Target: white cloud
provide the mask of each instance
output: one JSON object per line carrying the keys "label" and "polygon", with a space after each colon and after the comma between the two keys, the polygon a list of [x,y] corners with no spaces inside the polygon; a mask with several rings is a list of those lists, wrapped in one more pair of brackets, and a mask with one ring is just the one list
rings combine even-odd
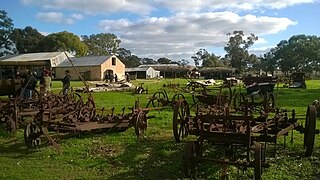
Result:
{"label": "white cloud", "polygon": [[50,9],[62,9],[75,10],[77,11],[96,14],[97,13],[104,13],[127,12],[143,15],[149,14],[154,10],[158,9],[158,7],[163,7],[171,11],[180,12],[196,12],[224,10],[240,11],[271,9],[282,9],[287,7],[296,5],[310,3],[314,3],[318,0],[240,0],[242,1],[236,0],[186,0],[40,0],[21,0],[22,3],[26,5],[35,5]]}
{"label": "white cloud", "polygon": [[74,24],[76,20],[80,20],[84,17],[80,14],[71,14],[69,17],[64,15],[63,13],[57,12],[40,12],[36,14],[36,19],[38,19],[38,20],[50,23],[54,23],[61,24],[59,23],[68,24]]}
{"label": "white cloud", "polygon": [[[235,30],[241,30],[248,34],[252,33],[259,36],[276,33],[285,30],[288,26],[296,24],[288,18],[266,17],[268,16],[259,17],[251,15],[240,16],[231,12],[212,12],[210,13],[188,13],[180,13],[170,17],[165,18],[149,17],[136,21],[131,21],[126,19],[114,20],[101,20],[98,26],[106,32],[111,32],[117,34],[122,41],[121,46],[131,50],[135,54],[148,56],[159,57],[167,56],[170,57],[178,57],[175,55],[189,54],[193,51],[196,51],[200,48],[205,48],[224,47],[228,39],[226,34]],[[259,43],[265,43],[266,41],[261,37]],[[190,58],[190,56],[186,57],[182,57],[174,60],[180,60],[181,58]]]}
{"label": "white cloud", "polygon": [[52,33],[48,32],[39,31],[42,35],[46,36]]}
{"label": "white cloud", "polygon": [[250,51],[250,53],[256,54],[257,56],[265,54],[265,53],[270,51],[272,47],[273,48],[276,46],[266,46],[262,47],[252,48]]}
{"label": "white cloud", "polygon": [[240,0],[242,1],[236,0],[217,0],[213,1],[203,0],[192,0],[188,1],[182,0],[153,0],[158,4],[167,8],[173,11],[184,12],[196,11],[203,10],[209,11],[222,10],[230,10],[237,11],[246,10],[244,11],[259,9],[282,9],[291,6],[308,3],[313,3],[317,0],[280,0],[282,1],[276,0]]}
{"label": "white cloud", "polygon": [[41,0],[43,1],[35,0],[22,0],[23,4],[28,5],[35,5],[40,6],[46,9],[65,9],[78,11],[82,13],[88,13],[92,14],[103,13],[128,12],[145,15],[151,12],[153,8],[149,0]]}

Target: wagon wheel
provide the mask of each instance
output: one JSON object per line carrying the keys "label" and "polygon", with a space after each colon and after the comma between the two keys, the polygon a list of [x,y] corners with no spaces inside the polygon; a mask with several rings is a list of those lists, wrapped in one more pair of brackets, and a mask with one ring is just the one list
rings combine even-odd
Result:
{"label": "wagon wheel", "polygon": [[263,107],[265,111],[268,111],[269,109],[273,109],[275,104],[274,99],[274,95],[271,93],[266,93],[265,95],[264,93]]}
{"label": "wagon wheel", "polygon": [[158,92],[154,93],[152,97],[151,102],[154,108],[155,107],[162,107],[167,105],[168,101],[168,100],[166,96],[163,92]]}
{"label": "wagon wheel", "polygon": [[184,155],[182,160],[183,162],[183,172],[185,176],[186,177],[192,179],[196,179],[197,177],[198,168],[198,164],[196,160],[196,157],[199,156],[199,143],[198,141],[194,141],[192,142],[188,142],[185,147],[185,150]]}
{"label": "wagon wheel", "polygon": [[40,135],[42,134],[41,130],[39,128],[36,124],[32,123],[28,123],[25,128],[24,131],[24,139],[25,143],[28,148],[33,148],[38,147],[41,143]]}
{"label": "wagon wheel", "polygon": [[186,89],[193,92],[199,93],[206,92],[207,90],[205,86],[205,85],[192,81],[184,88]]}
{"label": "wagon wheel", "polygon": [[88,100],[84,106],[79,110],[78,119],[83,121],[89,121],[95,116],[96,112],[95,104],[93,100],[92,99],[88,99]]}
{"label": "wagon wheel", "polygon": [[174,95],[171,102],[172,106],[173,108],[175,104],[178,100],[185,100],[185,98],[183,94],[179,93],[178,93]]}
{"label": "wagon wheel", "polygon": [[234,107],[235,110],[239,111],[243,111],[244,104],[245,98],[244,94],[243,93],[239,93],[235,95],[233,103]]}
{"label": "wagon wheel", "polygon": [[16,124],[12,117],[7,115],[5,115],[6,131],[10,133],[15,134],[15,133],[17,129]]}
{"label": "wagon wheel", "polygon": [[143,112],[145,111],[139,111],[139,112],[136,117],[135,124],[135,132],[137,136],[137,137],[141,137],[143,136],[145,131],[147,128],[147,117],[145,113]]}
{"label": "wagon wheel", "polygon": [[181,141],[183,138],[188,136],[188,132],[187,121],[189,120],[190,112],[189,106],[186,100],[181,100],[177,101],[174,107],[173,120],[173,132],[176,142],[181,142]]}
{"label": "wagon wheel", "polygon": [[230,87],[231,86],[223,86],[220,88],[219,97],[220,105],[228,105],[228,107],[231,103],[232,97],[232,91]]}
{"label": "wagon wheel", "polygon": [[304,146],[306,149],[306,156],[311,156],[313,151],[314,143],[315,139],[316,127],[316,117],[317,112],[316,111],[316,107],[313,105],[309,105],[307,111],[305,124],[304,141]]}
{"label": "wagon wheel", "polygon": [[254,160],[254,166],[255,180],[261,180],[262,169],[261,168],[261,144],[259,143],[255,143],[254,156],[255,157]]}

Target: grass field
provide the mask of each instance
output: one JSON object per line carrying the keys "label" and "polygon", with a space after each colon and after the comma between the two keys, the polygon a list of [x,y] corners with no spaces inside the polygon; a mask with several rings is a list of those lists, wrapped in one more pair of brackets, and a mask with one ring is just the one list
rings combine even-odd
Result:
{"label": "grass field", "polygon": [[[28,150],[24,144],[23,137],[23,128],[19,129],[16,137],[12,137],[0,127],[0,179],[183,179],[182,166],[182,158],[185,142],[196,138],[189,137],[181,143],[175,143],[172,132],[172,110],[169,108],[161,111],[152,111],[148,113],[157,117],[148,121],[148,128],[143,139],[136,139],[133,127],[123,132],[119,132],[96,134],[85,134],[70,138],[62,138],[58,141],[62,149],[62,154],[57,154],[53,147],[47,145],[44,137],[41,148]],[[272,167],[263,170],[263,179],[320,179],[320,145],[318,134],[316,137],[315,150],[312,157],[304,157],[303,136],[295,130],[293,144],[288,143],[285,150],[282,145],[283,141],[280,137],[276,157],[268,156],[267,160]],[[169,80],[149,80],[133,81],[134,84],[143,83],[148,87],[149,94],[136,95],[131,92],[106,92],[92,93],[98,108],[106,107],[110,108],[115,107],[119,114],[122,107],[133,107],[135,100],[139,99],[142,106],[146,105],[149,97],[166,83],[178,83],[183,87],[188,81],[181,79],[171,79]],[[307,106],[312,103],[314,99],[320,99],[320,80],[309,80],[307,84],[308,89],[295,89],[275,88],[276,106],[290,110],[295,109],[297,114],[302,116],[300,122],[303,124]],[[199,177],[207,179],[219,179],[221,171],[218,165],[202,163],[199,170]],[[229,179],[253,179],[253,171],[249,168],[246,172],[232,166],[228,167]],[[61,82],[53,82],[53,92],[59,92],[61,88]],[[81,87],[83,82],[72,82],[72,87]],[[167,90],[169,98],[173,97],[174,91]],[[188,101],[191,101],[191,95],[186,94]],[[271,144],[267,152],[273,152]],[[320,122],[316,126],[320,128]]]}

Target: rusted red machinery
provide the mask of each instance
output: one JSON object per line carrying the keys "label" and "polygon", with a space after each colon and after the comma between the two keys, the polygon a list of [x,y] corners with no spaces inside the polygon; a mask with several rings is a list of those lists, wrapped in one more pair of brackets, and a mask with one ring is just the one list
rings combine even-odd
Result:
{"label": "rusted red machinery", "polygon": [[140,108],[138,100],[133,108],[128,108],[130,112],[125,112],[126,108],[123,108],[121,114],[116,114],[114,108],[108,110],[104,107],[98,115],[94,102],[90,97],[85,104],[81,99],[73,104],[66,105],[66,107],[62,106],[54,100],[49,100],[56,97],[47,96],[41,103],[41,106],[33,121],[27,124],[25,128],[24,135],[26,145],[31,149],[40,145],[41,140],[40,136],[45,135],[58,151],[60,148],[48,134],[48,131],[51,131],[67,133],[77,133],[95,131],[103,132],[113,130],[124,130],[130,127],[135,127],[135,132],[138,137],[142,136],[147,127],[147,121],[148,117],[147,114],[150,109]]}
{"label": "rusted red machinery", "polygon": [[275,109],[275,99],[273,94],[273,90],[275,85],[277,82],[277,77],[261,76],[257,77],[249,76],[243,79],[243,81],[246,89],[246,94],[240,91],[234,95],[233,103],[234,109],[240,111],[244,109],[244,103],[245,99],[248,99],[249,104],[247,105],[251,108],[249,109],[260,111],[260,110],[267,111],[274,111]]}
{"label": "rusted red machinery", "polygon": [[176,93],[172,98],[173,99],[169,99],[169,97],[165,89],[161,90],[157,91],[159,92],[155,92],[149,100],[146,107],[147,108],[151,106],[155,107],[156,108],[161,108],[166,106],[170,106],[173,107],[176,101],[181,99],[185,99],[184,95],[180,93]]}
{"label": "rusted red machinery", "polygon": [[[210,106],[204,109],[197,109],[195,116],[191,115],[188,103],[184,100],[180,100],[175,104],[173,118],[173,133],[177,142],[179,142],[188,135],[196,135],[197,141],[187,142],[183,159],[183,167],[185,176],[193,178],[196,178],[199,164],[203,162],[210,162],[225,165],[230,165],[242,167],[253,167],[255,179],[261,179],[262,167],[269,167],[265,160],[267,144],[273,144],[276,151],[278,137],[282,136],[286,137],[290,131],[297,130],[304,134],[304,145],[306,149],[306,155],[310,156],[313,150],[315,134],[320,133],[315,127],[316,111],[313,105],[308,107],[305,126],[299,125],[294,110],[289,118],[288,111],[277,109],[273,115],[263,112],[256,118],[250,110],[247,99],[245,102],[244,114],[232,113],[227,106],[217,106],[219,105]],[[217,146],[224,149],[225,153],[218,157],[216,154],[210,154],[205,148],[211,149]],[[293,132],[291,137],[293,138]]]}
{"label": "rusted red machinery", "polygon": [[[50,131],[68,133],[78,133],[92,131],[98,131],[100,132],[112,130],[125,130],[131,127],[135,127],[135,132],[138,137],[142,137],[147,127],[147,119],[149,118],[146,113],[155,108],[141,108],[137,100],[135,104],[132,108],[123,108],[121,114],[116,114],[114,108],[109,109],[103,108],[99,111],[95,106],[95,104],[91,96],[85,102],[81,96],[77,93],[73,92],[66,96],[49,93],[45,96],[40,96],[39,100],[25,99],[8,99],[0,101],[1,120],[5,124],[7,131],[14,133],[20,124],[26,124],[24,130],[24,139],[25,143],[28,148],[33,148],[37,147],[41,144],[41,140],[40,136],[44,135],[58,151],[60,150],[59,145],[49,136],[48,132]],[[24,122],[23,117],[30,117]]]}

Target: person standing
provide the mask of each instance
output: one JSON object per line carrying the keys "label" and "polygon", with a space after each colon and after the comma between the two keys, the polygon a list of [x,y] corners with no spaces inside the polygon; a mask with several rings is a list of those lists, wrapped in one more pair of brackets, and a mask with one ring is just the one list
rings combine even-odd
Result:
{"label": "person standing", "polygon": [[41,85],[41,90],[45,95],[47,92],[51,92],[51,80],[50,71],[46,70],[43,71],[41,82],[42,80]]}
{"label": "person standing", "polygon": [[63,85],[63,90],[62,88],[63,92],[63,95],[67,95],[70,87],[71,76],[69,75],[70,73],[70,71],[68,70],[65,71],[65,76],[63,80],[62,79]]}
{"label": "person standing", "polygon": [[130,82],[130,77],[129,73],[126,73],[126,81],[129,82]]}
{"label": "person standing", "polygon": [[115,75],[114,79],[115,77],[115,82],[119,81],[118,80],[118,77],[116,73]]}
{"label": "person standing", "polygon": [[23,85],[24,97],[26,99],[28,99],[32,97],[32,90],[35,89],[37,84],[37,80],[35,76],[35,72],[28,71],[27,75],[25,77]]}

